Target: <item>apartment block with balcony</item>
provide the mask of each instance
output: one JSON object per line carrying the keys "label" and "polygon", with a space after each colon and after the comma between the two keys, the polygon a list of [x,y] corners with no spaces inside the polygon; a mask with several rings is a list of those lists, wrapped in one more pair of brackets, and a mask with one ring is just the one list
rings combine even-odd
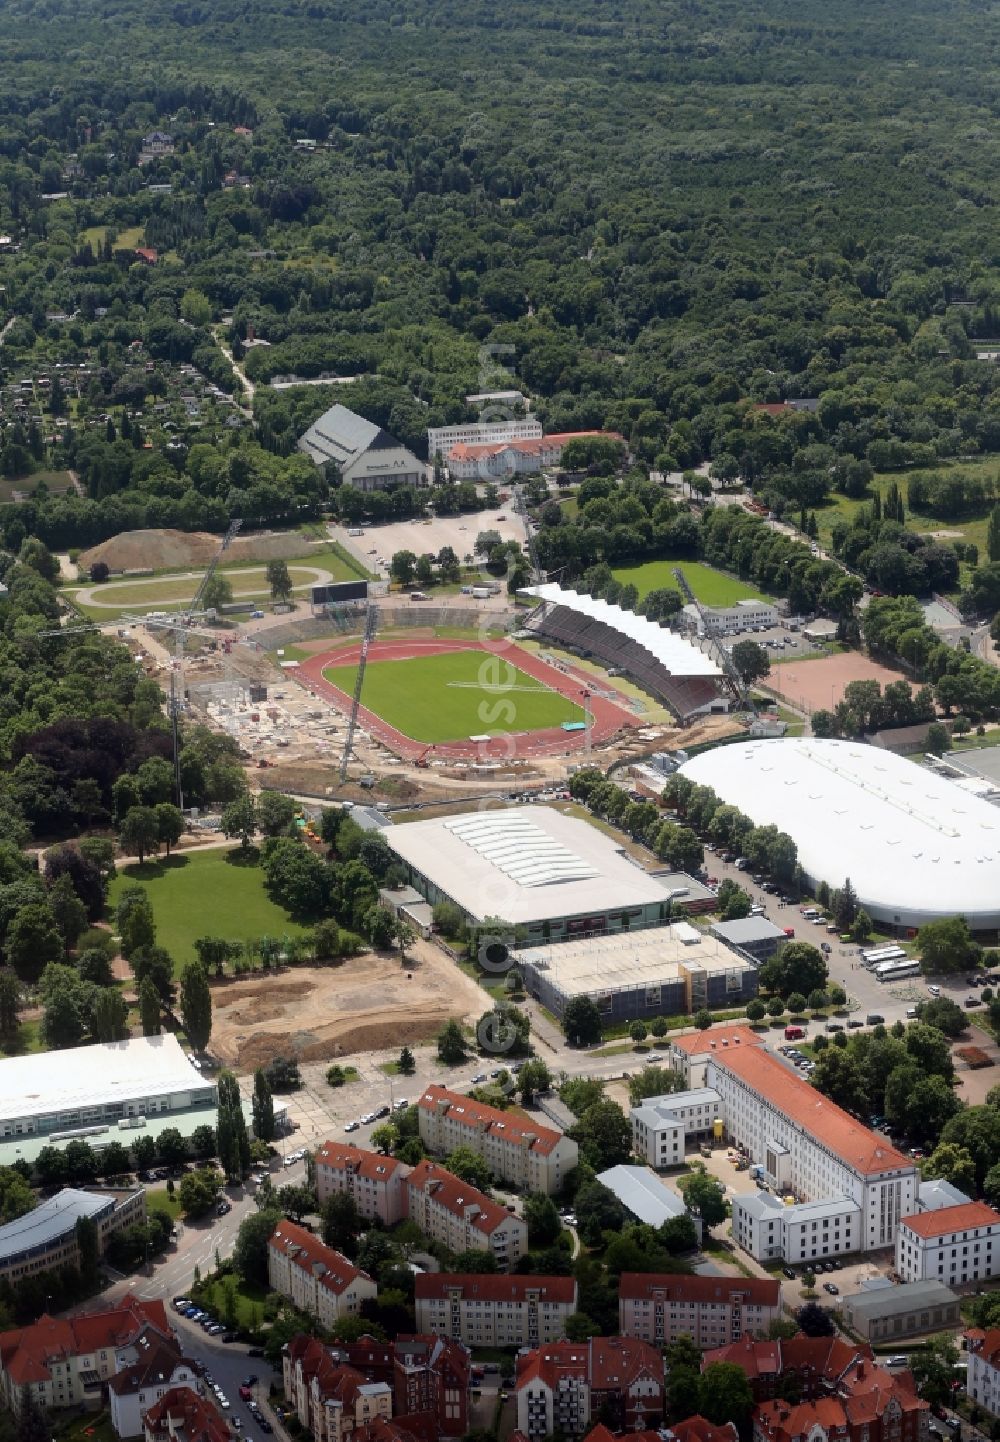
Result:
{"label": "apartment block with balcony", "polygon": [[528,1249],[528,1232],[526,1222],[431,1160],[423,1160],[405,1180],[408,1216],[429,1237],[456,1252],[474,1249],[490,1252],[495,1258],[500,1272],[510,1271]]}
{"label": "apartment block with balcony", "polygon": [[765,1336],[770,1323],[781,1316],[780,1282],[773,1279],[622,1273],[619,1284],[619,1316],[621,1336],[638,1338],[661,1349],[686,1333],[701,1348],[724,1346],[745,1337]]}
{"label": "apartment block with balcony", "polygon": [[511,1114],[475,1101],[466,1095],[432,1083],[418,1100],[420,1136],[429,1151],[440,1155],[448,1153],[458,1146],[467,1146],[484,1159],[497,1179],[550,1195],[559,1191],[569,1173],[577,1165],[578,1149],[574,1141],[550,1127],[514,1118]]}
{"label": "apartment block with balcony", "polygon": [[406,1216],[406,1198],[404,1182],[409,1169],[397,1159],[358,1147],[326,1141],[314,1155],[316,1194],[321,1205],[331,1196],[339,1193],[351,1195],[360,1215],[369,1220],[379,1220],[386,1226],[392,1226]]}
{"label": "apartment block with balcony", "polygon": [[331,1327],[342,1317],[359,1315],[361,1301],[378,1296],[376,1282],[339,1253],[323,1244],[301,1226],[284,1219],[276,1225],[268,1244],[268,1271],[270,1287],[292,1301],[294,1305],[316,1317],[322,1326]]}
{"label": "apartment block with balcony", "polygon": [[564,1340],[566,1319],[577,1309],[577,1286],[574,1278],[523,1275],[505,1276],[473,1274],[425,1273],[415,1278],[416,1315],[419,1332],[445,1336],[471,1347],[532,1346]]}

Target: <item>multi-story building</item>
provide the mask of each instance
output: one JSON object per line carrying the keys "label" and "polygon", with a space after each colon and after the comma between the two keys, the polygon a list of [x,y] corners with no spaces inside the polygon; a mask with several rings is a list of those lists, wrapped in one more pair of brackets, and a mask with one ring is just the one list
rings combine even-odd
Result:
{"label": "multi-story building", "polygon": [[110,1237],[123,1228],[146,1221],[146,1190],[87,1192],[65,1187],[28,1213],[0,1228],[0,1278],[16,1285],[35,1273],[79,1264],[80,1256],[76,1226],[81,1217],[89,1219],[96,1226],[98,1249],[102,1256]]}
{"label": "multi-story building", "polygon": [[578,1159],[577,1143],[549,1127],[515,1118],[509,1113],[477,1102],[463,1094],[432,1083],[418,1100],[420,1136],[430,1152],[446,1155],[458,1146],[467,1146],[485,1160],[496,1178],[551,1195],[559,1191]]}
{"label": "multi-story building", "polygon": [[533,417],[513,418],[474,422],[427,429],[428,454],[432,462],[439,454],[445,462],[456,445],[491,445],[513,441],[542,438],[543,432],[541,423]]}
{"label": "multi-story building", "polygon": [[808,1262],[831,1255],[852,1253],[861,1250],[862,1212],[857,1202],[847,1196],[789,1205],[770,1192],[761,1191],[734,1196],[732,1204],[732,1234],[739,1245],[758,1261],[782,1260],[795,1263]]}
{"label": "multi-story building", "polygon": [[597,1415],[610,1419],[616,1427],[632,1432],[657,1425],[663,1417],[664,1373],[661,1351],[633,1337],[593,1338],[584,1343],[561,1342],[521,1354],[517,1360],[516,1394],[518,1429],[529,1441],[557,1433],[571,1438],[585,1435]]}
{"label": "multi-story building", "polygon": [[154,1333],[142,1337],[137,1348],[139,1355],[135,1362],[119,1371],[108,1383],[108,1398],[112,1425],[119,1438],[142,1437],[144,1429],[144,1417],[150,1408],[172,1390],[186,1388],[199,1395],[204,1393],[199,1371],[191,1359],[183,1356],[174,1341],[163,1339]]}
{"label": "multi-story building", "polygon": [[995,1417],[1000,1415],[1000,1329],[989,1329],[977,1345],[970,1345],[968,1354],[966,1390],[971,1401]]}
{"label": "multi-story building", "polygon": [[1000,1273],[1000,1214],[983,1202],[972,1201],[902,1217],[896,1241],[896,1271],[904,1283],[935,1279],[949,1286],[990,1279]]}
{"label": "multi-story building", "polygon": [[725,1346],[744,1337],[765,1335],[770,1323],[781,1315],[780,1282],[776,1279],[623,1273],[619,1282],[619,1319],[621,1336],[637,1338],[661,1348],[685,1333],[701,1348]]}
{"label": "multi-story building", "polygon": [[185,1386],[168,1392],[146,1412],[144,1420],[144,1442],[232,1442],[228,1424],[222,1415],[206,1398],[199,1396]]}
{"label": "multi-story building", "polygon": [[528,1248],[528,1231],[524,1221],[436,1163],[425,1159],[406,1178],[405,1186],[409,1218],[429,1237],[456,1252],[474,1249],[490,1252],[495,1257],[499,1271],[509,1272]]}
{"label": "multi-story building", "polygon": [[859,1358],[825,1395],[796,1404],[777,1398],[761,1403],[753,1414],[753,1442],[849,1442],[924,1442],[928,1435],[929,1405],[917,1397],[912,1377],[907,1373],[893,1375],[865,1360]]}
{"label": "multi-story building", "polygon": [[507,1276],[472,1274],[425,1273],[415,1278],[416,1319],[419,1331],[448,1337],[470,1346],[509,1346],[534,1347],[564,1339],[566,1320],[577,1308],[577,1286],[574,1278],[524,1275]]}
{"label": "multi-story building", "polygon": [[733,1023],[684,1034],[675,1038],[670,1042],[668,1056],[670,1066],[682,1076],[688,1089],[699,1089],[707,1087],[709,1065],[718,1056],[728,1054],[729,1050],[742,1047],[764,1048],[764,1039],[744,1023]]}
{"label": "multi-story building", "polygon": [[729,636],[752,630],[761,630],[778,625],[780,617],[776,606],[757,598],[748,598],[736,602],[733,606],[708,608],[688,606],[684,608],[685,614],[699,634],[703,634],[709,626],[715,635]]}
{"label": "multi-story building", "polygon": [[315,1316],[323,1326],[332,1327],[340,1317],[358,1315],[361,1301],[377,1297],[377,1284],[341,1254],[323,1244],[301,1226],[284,1219],[276,1225],[268,1243],[268,1270],[270,1286],[303,1310]]}
{"label": "multi-story building", "polygon": [[721,1114],[719,1093],[711,1088],[698,1088],[688,1091],[651,1097],[630,1109],[634,1151],[653,1168],[661,1169],[683,1165],[687,1138],[706,1135],[712,1131],[714,1122]]}
{"label": "multi-story building", "polygon": [[352,1197],[360,1215],[369,1220],[379,1219],[385,1226],[391,1226],[406,1216],[406,1196],[403,1182],[409,1169],[397,1159],[354,1146],[327,1141],[315,1154],[315,1188],[320,1205],[335,1193],[346,1193]]}
{"label": "multi-story building", "polygon": [[512,475],[535,473],[560,464],[564,448],[571,440],[597,438],[621,442],[622,437],[616,433],[593,431],[551,434],[530,438],[488,443],[452,443],[447,462],[449,473],[454,480],[490,480]]}
{"label": "multi-story building", "polygon": [[129,1293],[113,1308],[65,1319],[43,1315],[34,1325],[0,1333],[0,1397],[9,1411],[18,1412],[23,1387],[28,1387],[40,1407],[46,1410],[80,1407],[96,1410],[101,1406],[103,1387],[121,1370],[137,1363],[143,1347],[170,1338],[171,1330],[162,1301],[145,1301]]}

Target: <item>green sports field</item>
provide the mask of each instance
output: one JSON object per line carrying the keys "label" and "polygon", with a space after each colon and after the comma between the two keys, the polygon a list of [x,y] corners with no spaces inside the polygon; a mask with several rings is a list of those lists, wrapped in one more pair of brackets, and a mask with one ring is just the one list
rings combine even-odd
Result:
{"label": "green sports field", "polygon": [[705,606],[730,606],[743,599],[772,599],[763,591],[702,563],[694,562],[651,561],[637,566],[614,568],[614,577],[624,584],[634,584],[638,589],[640,601],[652,590],[667,588],[677,589],[677,583],[673,575],[673,569],[680,569],[697,599]]}
{"label": "green sports field", "polygon": [[[581,708],[504,660],[476,648],[403,660],[370,662],[366,668],[361,703],[407,737],[419,742],[434,743],[461,740],[473,735],[541,730],[587,719]],[[324,668],[323,677],[349,695],[353,693],[357,667],[349,665]]]}

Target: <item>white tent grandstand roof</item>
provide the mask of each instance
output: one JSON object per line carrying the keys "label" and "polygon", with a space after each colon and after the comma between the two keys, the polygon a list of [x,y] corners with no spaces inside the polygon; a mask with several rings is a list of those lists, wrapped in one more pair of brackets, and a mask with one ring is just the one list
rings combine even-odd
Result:
{"label": "white tent grandstand roof", "polygon": [[680,773],[692,781],[713,788],[723,802],[736,806],[758,825],[774,824],[795,840],[800,863],[809,879],[838,887],[849,877],[862,905],[874,919],[912,927],[940,917],[963,915],[975,931],[1000,926],[1000,896],[996,882],[1000,851],[1000,809],[913,762],[872,746],[844,741],[790,738],[745,742],[713,749],[683,764]]}
{"label": "white tent grandstand roof", "polygon": [[674,677],[722,677],[721,668],[712,658],[690,642],[644,617],[591,596],[564,589],[553,582],[524,588],[523,593],[553,605],[561,606],[610,627],[641,647]]}

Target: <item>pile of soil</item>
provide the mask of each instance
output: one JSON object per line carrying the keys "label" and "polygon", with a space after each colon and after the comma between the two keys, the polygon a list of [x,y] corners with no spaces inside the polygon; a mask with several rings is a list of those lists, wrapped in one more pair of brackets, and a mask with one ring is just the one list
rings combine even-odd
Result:
{"label": "pile of soil", "polygon": [[[201,532],[188,533],[166,529],[147,529],[124,532],[82,553],[79,566],[86,569],[96,562],[104,562],[114,572],[150,569],[155,571],[195,569],[207,566],[220,547],[221,537],[213,533]],[[263,533],[237,537],[227,552],[226,563],[264,561],[302,556],[309,548],[309,539],[294,531],[281,533]]]}

